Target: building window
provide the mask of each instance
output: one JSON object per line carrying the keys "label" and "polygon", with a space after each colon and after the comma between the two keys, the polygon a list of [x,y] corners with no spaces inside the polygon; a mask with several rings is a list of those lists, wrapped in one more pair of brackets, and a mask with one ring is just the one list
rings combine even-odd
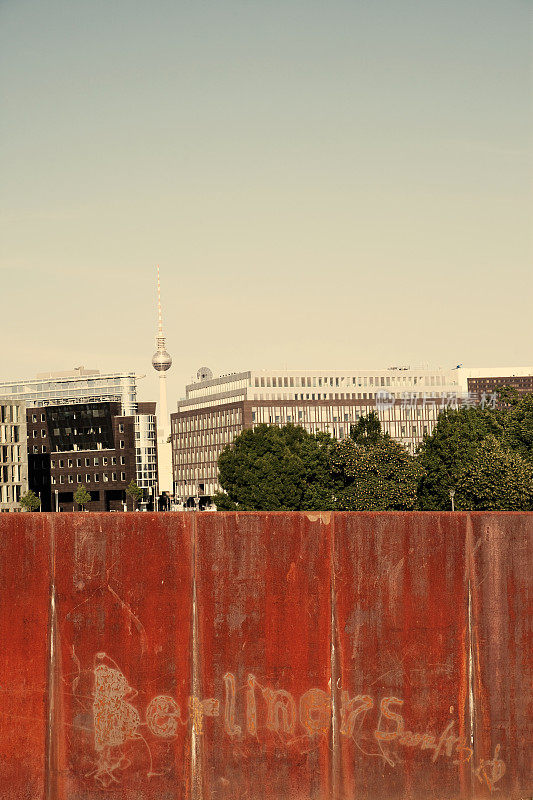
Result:
{"label": "building window", "polygon": [[34,414],[32,416],[32,422],[37,422],[37,416],[38,415]]}
{"label": "building window", "polygon": [[45,429],[41,429],[41,438],[46,438],[46,431]]}
{"label": "building window", "polygon": [[81,475],[77,474],[76,477],[76,481],[77,483],[81,483]]}
{"label": "building window", "polygon": [[46,421],[46,417],[44,413],[42,413],[40,418],[41,422],[45,422]]}
{"label": "building window", "polygon": [[116,482],[117,480],[117,474],[118,473],[114,472],[112,474],[112,481]]}
{"label": "building window", "polygon": [[47,451],[47,447],[46,445],[42,445],[42,453],[46,453]]}
{"label": "building window", "polygon": [[120,450],[125,448],[125,444],[124,440],[120,440],[119,443]]}
{"label": "building window", "polygon": [[102,460],[102,464],[103,466],[107,466],[108,462],[108,458],[107,457],[103,457]]}
{"label": "building window", "polygon": [[112,458],[111,456],[111,463],[112,465],[116,465],[117,463],[117,458],[113,456]]}
{"label": "building window", "polygon": [[76,461],[76,465],[77,467],[81,467],[82,463],[82,460],[79,458],[77,458]]}
{"label": "building window", "polygon": [[120,423],[122,424],[119,424],[119,431],[120,433],[124,433],[124,424]]}
{"label": "building window", "polygon": [[121,465],[125,465],[126,461],[125,462],[125,458],[126,457],[122,456],[120,458],[120,463]]}
{"label": "building window", "polygon": [[121,472],[121,481],[125,481],[126,479],[126,474],[125,472]]}
{"label": "building window", "polygon": [[103,473],[102,476],[103,482],[108,482],[108,475],[107,473]]}
{"label": "building window", "polygon": [[94,480],[95,482],[99,482],[99,475],[100,474],[96,473],[94,475]]}
{"label": "building window", "polygon": [[99,460],[98,458],[94,458],[93,460],[93,464],[94,466],[98,466],[99,464]]}
{"label": "building window", "polygon": [[86,474],[86,482],[90,483],[91,482],[91,478],[90,474]]}
{"label": "building window", "polygon": [[90,466],[90,460],[89,458],[85,458],[85,467]]}

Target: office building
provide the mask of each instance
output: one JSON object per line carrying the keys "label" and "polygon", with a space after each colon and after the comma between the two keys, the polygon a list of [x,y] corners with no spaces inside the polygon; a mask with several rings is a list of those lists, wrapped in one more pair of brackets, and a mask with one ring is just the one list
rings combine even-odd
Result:
{"label": "office building", "polygon": [[504,387],[510,387],[514,389],[521,395],[533,393],[533,369],[530,375],[517,375],[482,377],[474,377],[468,378],[468,392],[477,396],[487,395],[498,391]]}
{"label": "office building", "polygon": [[[186,397],[177,403],[177,412],[171,415],[174,490],[176,498],[189,503],[210,497],[218,490],[218,455],[241,432],[262,423],[281,425],[289,423],[301,425],[310,432],[327,432],[337,439],[343,439],[360,417],[374,411],[378,414],[384,430],[414,453],[426,434],[431,434],[441,409],[458,407],[461,403],[476,401],[468,397],[468,379],[486,370],[459,367],[452,369],[421,369],[402,366],[379,370],[334,371],[330,370],[314,371],[277,370],[247,371],[214,378],[209,368],[200,368],[196,381],[186,387]],[[512,371],[522,374],[529,372],[530,367]],[[483,402],[494,402],[488,396]]]}
{"label": "office building", "polygon": [[[35,425],[42,416],[46,417],[44,411],[29,414],[30,409],[106,403],[112,405],[112,417],[129,417],[134,421],[135,470],[129,476],[128,483],[133,478],[149,497],[158,493],[155,418],[155,403],[137,403],[137,381],[144,376],[131,372],[119,372],[103,373],[95,369],[86,369],[81,366],[70,371],[42,373],[31,379],[5,380],[0,381],[0,393],[15,399],[23,400],[27,408],[28,422],[31,427],[28,453],[32,458],[29,466],[32,477],[37,469],[41,480],[47,459],[45,458],[41,469],[35,458],[37,447],[41,456],[50,452],[48,443],[38,435],[42,429]],[[106,507],[103,499],[99,507]],[[33,441],[33,437],[37,437],[39,442]]]}
{"label": "office building", "polygon": [[40,497],[43,511],[68,511],[79,510],[74,501],[74,493],[82,485],[91,493],[90,511],[120,511],[133,508],[133,502],[126,494],[126,488],[133,479],[143,491],[141,506],[154,508],[157,489],[157,464],[155,403],[137,403],[136,414],[124,415],[121,402],[109,401],[40,406],[27,409],[28,457],[29,486]]}
{"label": "office building", "polygon": [[0,512],[13,512],[22,511],[19,502],[21,497],[28,490],[28,471],[26,423],[26,417],[25,404],[21,401],[0,397]]}
{"label": "office building", "polygon": [[362,416],[374,410],[379,414],[384,430],[403,443],[413,452],[425,434],[431,431],[442,407],[457,407],[460,386],[454,370],[427,370],[396,367],[385,370],[355,371],[247,371],[214,378],[206,367],[198,371],[198,381],[187,386],[185,399],[179,401],[177,413],[171,414],[174,488],[175,496],[186,502],[199,497],[208,497],[218,490],[218,455],[241,431],[262,423],[283,425],[289,423],[301,425],[311,432],[325,431],[338,439],[348,436],[350,427]]}

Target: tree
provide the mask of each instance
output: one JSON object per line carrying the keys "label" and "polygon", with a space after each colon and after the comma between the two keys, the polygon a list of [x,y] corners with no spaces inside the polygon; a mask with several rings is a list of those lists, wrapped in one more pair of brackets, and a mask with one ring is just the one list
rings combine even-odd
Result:
{"label": "tree", "polygon": [[22,495],[19,501],[20,506],[26,511],[31,512],[37,511],[40,508],[41,504],[40,498],[31,490],[29,490],[23,495]]}
{"label": "tree", "polygon": [[84,485],[80,485],[76,491],[73,496],[74,502],[80,506],[82,510],[85,510],[85,506],[92,500],[90,493],[86,489]]}
{"label": "tree", "polygon": [[466,464],[472,460],[481,442],[490,434],[501,440],[504,434],[503,420],[506,412],[498,409],[485,408],[479,407],[463,407],[457,410],[447,409],[439,414],[437,423],[431,435],[425,437],[418,451],[418,459],[423,471],[418,490],[418,503],[423,510],[447,510],[450,506],[449,490],[455,488],[460,474]]}
{"label": "tree", "polygon": [[500,391],[500,399],[506,406],[502,413],[503,439],[506,447],[518,453],[527,459],[533,461],[533,394],[520,395],[515,389],[507,388]]}
{"label": "tree", "polygon": [[359,444],[375,444],[384,439],[390,439],[389,435],[383,433],[381,424],[377,412],[371,412],[367,415],[361,417],[355,425],[350,426],[350,438],[355,442]]}
{"label": "tree", "polygon": [[337,493],[336,508],[340,510],[362,511],[411,510],[416,506],[418,484],[422,474],[422,469],[417,459],[409,454],[405,447],[390,437],[381,435],[371,420],[372,433],[370,437],[363,435],[357,442],[350,438],[338,443],[333,451],[331,461],[334,475],[342,480],[343,488]]}
{"label": "tree", "polygon": [[329,510],[333,508],[334,482],[330,470],[329,455],[334,443],[329,435],[321,433],[314,435],[307,432],[304,428],[290,424],[282,427],[261,424],[250,430],[243,431],[219,456],[219,481],[224,491],[213,498],[218,510]]}
{"label": "tree", "polygon": [[143,490],[138,486],[136,482],[132,479],[126,489],[126,493],[132,500],[134,507],[136,508],[140,499],[142,498],[143,494]]}
{"label": "tree", "polygon": [[533,510],[533,465],[518,452],[509,450],[494,435],[489,435],[478,446],[471,460],[463,465],[457,479],[455,498],[457,510]]}

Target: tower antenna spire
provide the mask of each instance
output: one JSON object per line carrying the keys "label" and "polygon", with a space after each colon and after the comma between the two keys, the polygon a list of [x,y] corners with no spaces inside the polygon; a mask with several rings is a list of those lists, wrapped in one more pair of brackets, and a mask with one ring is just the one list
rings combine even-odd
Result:
{"label": "tower antenna spire", "polygon": [[156,338],[156,351],[152,358],[152,364],[159,376],[160,397],[159,402],[159,423],[157,429],[159,492],[165,491],[168,495],[172,494],[173,480],[172,471],[171,448],[168,439],[170,432],[170,428],[167,405],[166,373],[172,365],[172,358],[166,350],[166,340],[163,332],[161,302],[160,268],[157,264],[157,298],[158,328]]}
{"label": "tower antenna spire", "polygon": [[157,267],[157,284],[158,306],[158,332],[159,336],[163,336],[162,319],[161,301],[160,282],[160,269],[158,264]]}

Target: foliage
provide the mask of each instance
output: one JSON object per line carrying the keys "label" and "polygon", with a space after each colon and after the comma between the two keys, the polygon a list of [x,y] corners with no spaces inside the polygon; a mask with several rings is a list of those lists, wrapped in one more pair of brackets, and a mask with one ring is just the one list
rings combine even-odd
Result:
{"label": "foliage", "polygon": [[501,413],[503,428],[503,440],[506,446],[529,460],[533,461],[533,394],[520,395],[515,389],[505,389],[500,392],[500,399],[505,405],[505,409]]}
{"label": "foliage", "polygon": [[334,475],[341,480],[343,488],[338,491],[336,499],[336,508],[340,510],[362,511],[393,510],[409,510],[415,508],[417,487],[422,474],[422,470],[416,458],[410,455],[402,445],[388,436],[378,438],[375,424],[371,420],[369,428],[372,432],[370,436],[364,435],[359,438],[359,443],[351,438],[339,442],[333,450],[331,461]]}
{"label": "foliage", "polygon": [[132,500],[135,508],[143,495],[143,490],[138,486],[136,482],[132,479],[126,489],[126,493]]}
{"label": "foliage", "polygon": [[86,489],[84,485],[80,485],[74,494],[73,498],[75,503],[77,504],[84,510],[86,505],[91,501],[91,495]]}
{"label": "foliage", "polygon": [[533,465],[517,451],[508,450],[494,435],[489,435],[478,445],[471,460],[463,465],[457,480],[455,499],[457,510],[533,510]]}
{"label": "foliage", "polygon": [[290,424],[283,427],[261,424],[250,430],[243,431],[219,456],[219,481],[224,491],[214,496],[213,500],[219,510],[313,510],[327,510],[333,508],[334,485],[329,464],[329,454],[335,442],[326,434],[310,434],[304,428]]}
{"label": "foliage", "polygon": [[31,512],[37,511],[40,508],[41,502],[39,498],[32,490],[28,490],[24,495],[22,495],[19,501],[20,506],[26,511]]}
{"label": "foliage", "polygon": [[387,434],[383,434],[380,420],[377,412],[371,412],[367,415],[361,417],[355,425],[350,426],[350,438],[355,442],[359,444],[376,444],[384,439],[388,439],[391,437]]}
{"label": "foliage", "polygon": [[467,463],[472,460],[481,442],[490,434],[501,440],[504,433],[502,421],[505,412],[484,407],[463,407],[457,410],[448,409],[440,413],[437,423],[430,436],[426,436],[418,452],[418,459],[423,471],[418,490],[418,503],[423,510],[448,510],[450,506],[449,490],[456,487],[459,475]]}

